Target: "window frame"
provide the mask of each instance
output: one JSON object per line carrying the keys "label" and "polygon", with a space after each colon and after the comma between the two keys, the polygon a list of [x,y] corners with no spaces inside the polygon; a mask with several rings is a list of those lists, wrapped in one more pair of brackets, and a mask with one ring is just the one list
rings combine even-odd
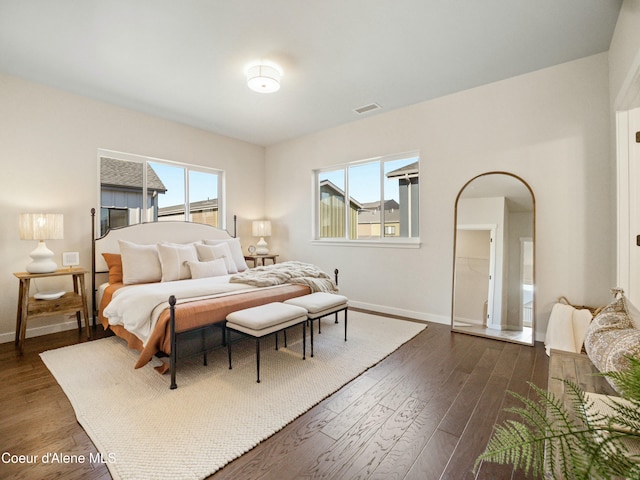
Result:
{"label": "window frame", "polygon": [[[224,170],[210,167],[147,156],[114,151],[103,149],[98,149],[97,154],[97,211],[102,212],[102,200],[101,158],[110,158],[122,161],[140,163],[143,165],[142,174],[143,181],[141,197],[142,201],[141,205],[143,212],[140,223],[151,223],[159,221],[149,217],[146,206],[147,192],[147,174],[150,164],[161,164],[184,169],[184,217],[186,222],[190,222],[189,175],[191,171],[203,173],[213,174],[218,176],[217,186],[218,190],[217,207],[218,209],[219,225],[215,228],[226,229],[226,174]],[[98,231],[101,232],[101,226],[97,225]]]}
{"label": "window frame", "polygon": [[[410,237],[389,237],[384,234],[386,228],[383,207],[380,212],[380,235],[375,238],[360,239],[354,238],[349,238],[350,234],[349,216],[348,211],[350,201],[349,186],[349,168],[374,163],[379,163],[380,175],[380,203],[384,206],[384,188],[385,178],[384,167],[387,162],[406,159],[416,158],[418,162],[418,172],[420,168],[420,154],[418,150],[386,155],[350,162],[328,166],[312,170],[312,193],[313,197],[312,206],[312,244],[317,245],[350,246],[388,247],[407,248],[419,248],[421,244],[420,234]],[[321,237],[320,210],[321,193],[319,180],[322,173],[342,171],[344,179],[344,223],[345,236],[341,237]],[[418,198],[418,209],[420,203]]]}

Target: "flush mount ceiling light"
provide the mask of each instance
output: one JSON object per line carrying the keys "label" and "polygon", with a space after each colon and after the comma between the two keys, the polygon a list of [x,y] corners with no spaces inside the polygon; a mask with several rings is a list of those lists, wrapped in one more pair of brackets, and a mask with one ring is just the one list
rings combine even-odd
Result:
{"label": "flush mount ceiling light", "polygon": [[257,64],[249,67],[246,72],[247,76],[247,84],[251,90],[261,93],[272,93],[278,91],[280,88],[280,81],[282,74],[281,68],[273,64]]}

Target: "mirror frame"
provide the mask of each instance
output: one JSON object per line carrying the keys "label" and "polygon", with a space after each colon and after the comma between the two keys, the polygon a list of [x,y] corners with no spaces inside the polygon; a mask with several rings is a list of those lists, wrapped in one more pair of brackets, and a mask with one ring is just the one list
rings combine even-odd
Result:
{"label": "mirror frame", "polygon": [[[450,326],[452,332],[478,336],[520,344],[534,346],[536,333],[535,329],[536,325],[536,237],[536,203],[535,196],[531,187],[524,179],[517,175],[510,172],[502,171],[489,171],[475,176],[466,182],[459,191],[456,197],[454,208],[453,243],[453,255],[451,309],[451,319]],[[531,341],[527,342],[503,336],[499,334],[493,335],[459,329],[454,326],[454,317],[456,274],[456,260],[458,217],[458,204],[461,197],[468,186],[474,181],[478,179],[491,175],[506,175],[518,181],[527,188],[531,196],[532,206],[532,231],[533,253],[532,278],[534,294],[533,296],[532,317],[532,330]]]}

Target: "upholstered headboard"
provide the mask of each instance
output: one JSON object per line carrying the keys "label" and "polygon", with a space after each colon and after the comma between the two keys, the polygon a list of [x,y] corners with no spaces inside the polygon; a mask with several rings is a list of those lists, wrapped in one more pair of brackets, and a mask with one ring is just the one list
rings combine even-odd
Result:
{"label": "upholstered headboard", "polygon": [[204,224],[181,221],[149,222],[111,229],[103,236],[96,238],[95,229],[96,225],[95,212],[93,207],[91,211],[92,223],[92,284],[94,312],[94,325],[95,327],[96,291],[96,273],[105,273],[109,271],[102,253],[120,253],[119,239],[139,244],[154,244],[159,242],[182,243],[187,243],[207,240],[226,239],[235,237],[236,227],[236,216],[233,217],[233,236],[225,230]]}
{"label": "upholstered headboard", "polygon": [[107,265],[101,253],[120,253],[119,239],[139,244],[154,244],[162,241],[181,244],[209,239],[227,239],[232,237],[227,231],[205,224],[177,221],[142,223],[110,230],[103,236],[95,240],[94,245],[95,272],[108,272]]}

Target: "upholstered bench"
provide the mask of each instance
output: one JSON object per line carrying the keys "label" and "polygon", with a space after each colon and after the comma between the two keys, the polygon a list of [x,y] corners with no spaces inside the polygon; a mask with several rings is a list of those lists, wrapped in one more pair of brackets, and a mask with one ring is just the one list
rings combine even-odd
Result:
{"label": "upholstered bench", "polygon": [[321,333],[320,319],[335,313],[335,323],[338,323],[338,313],[344,310],[344,329],[345,341],[347,341],[347,320],[348,298],[342,295],[324,292],[317,292],[311,294],[293,298],[285,301],[284,303],[289,305],[301,307],[307,310],[307,316],[311,323],[311,332],[310,336],[311,350],[311,356],[314,357],[313,334],[313,321],[317,319],[319,332]]}
{"label": "upholstered bench", "polygon": [[[256,338],[256,356],[257,382],[260,383],[260,341],[262,337],[279,332],[292,326],[302,323],[303,329],[303,361],[306,357],[306,332],[307,310],[301,307],[277,302],[271,303],[233,312],[226,317],[226,335],[230,370],[232,366],[232,356],[230,332],[234,331]],[[278,349],[276,335],[276,350]]]}

